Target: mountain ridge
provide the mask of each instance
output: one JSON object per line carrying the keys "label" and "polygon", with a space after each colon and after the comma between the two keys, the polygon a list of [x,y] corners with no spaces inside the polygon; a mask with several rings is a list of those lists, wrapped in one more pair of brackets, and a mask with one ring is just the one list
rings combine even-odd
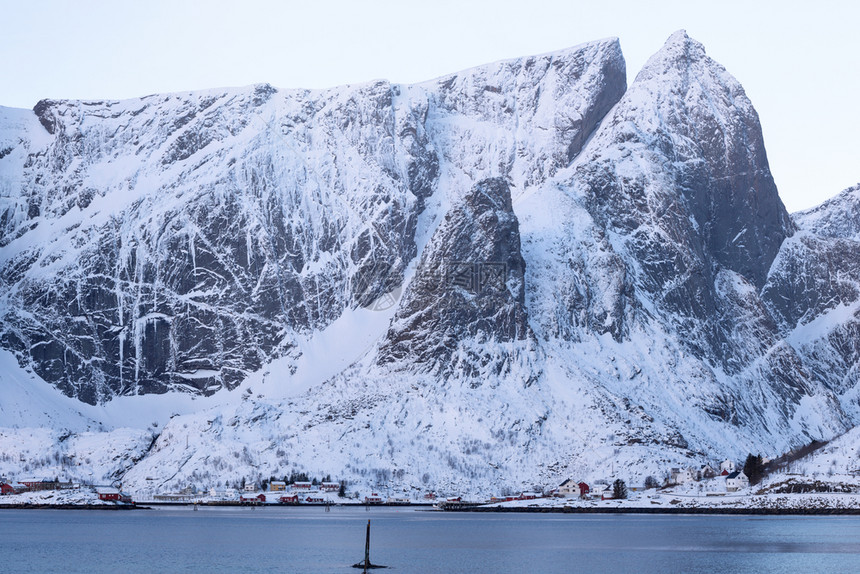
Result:
{"label": "mountain ridge", "polygon": [[[497,489],[552,482],[571,474],[599,478],[617,463],[636,481],[667,467],[761,451],[772,453],[844,432],[858,421],[856,334],[860,278],[849,191],[813,211],[788,216],[770,173],[758,116],[739,83],[681,30],[648,62],[629,87],[618,39],[601,40],[554,53],[497,62],[406,87],[382,81],[326,90],[278,90],[269,86],[168,95],[109,103],[39,103],[40,129],[55,131],[27,136],[35,120],[15,111],[0,119],[0,142],[17,142],[0,160],[0,247],[3,325],[0,343],[36,374],[84,401],[123,410],[156,392],[202,399],[155,431],[152,448],[122,472],[128,485],[166,489],[294,467],[393,488]],[[335,375],[315,340],[351,350]]]}

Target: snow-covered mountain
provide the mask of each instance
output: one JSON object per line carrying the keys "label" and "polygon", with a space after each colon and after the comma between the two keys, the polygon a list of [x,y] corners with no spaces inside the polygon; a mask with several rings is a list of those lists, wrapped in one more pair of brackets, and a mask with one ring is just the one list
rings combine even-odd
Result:
{"label": "snow-covered mountain", "polygon": [[[739,83],[682,31],[651,58],[628,89],[618,40],[602,40],[555,53],[492,64],[413,86],[377,82],[318,91],[287,91],[263,86],[107,102],[40,102],[33,111],[0,108],[0,343],[35,386],[46,382],[86,404],[81,416],[117,429],[119,417],[137,421],[133,462],[101,472],[138,489],[211,484],[301,470],[389,488],[488,492],[554,482],[572,475],[598,478],[622,471],[631,481],[689,461],[773,452],[843,433],[858,422],[859,188],[853,188],[816,209],[789,217],[770,174],[758,116]],[[23,416],[0,421],[0,426],[27,426]]]}

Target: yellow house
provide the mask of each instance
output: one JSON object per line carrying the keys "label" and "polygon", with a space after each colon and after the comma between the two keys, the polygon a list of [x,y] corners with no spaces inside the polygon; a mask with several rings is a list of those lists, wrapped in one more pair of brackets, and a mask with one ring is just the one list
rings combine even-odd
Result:
{"label": "yellow house", "polygon": [[269,487],[270,485],[270,491],[275,492],[286,491],[286,483],[282,481],[271,481]]}

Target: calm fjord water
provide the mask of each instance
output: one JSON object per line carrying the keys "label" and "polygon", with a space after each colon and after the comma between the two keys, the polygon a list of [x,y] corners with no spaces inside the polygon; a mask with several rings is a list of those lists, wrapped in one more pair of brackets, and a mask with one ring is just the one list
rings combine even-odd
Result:
{"label": "calm fjord water", "polygon": [[366,520],[372,520],[371,562],[389,565],[391,574],[476,573],[546,573],[605,572],[617,573],[810,572],[860,572],[860,517],[800,517],[637,515],[481,514],[444,513],[406,509],[371,509],[335,507],[328,514],[321,508],[201,508],[195,513],[190,507],[170,508],[160,507],[149,511],[0,510],[0,571],[18,574],[51,572],[99,574],[108,573],[200,572],[325,574],[359,572],[349,567],[363,557]]}

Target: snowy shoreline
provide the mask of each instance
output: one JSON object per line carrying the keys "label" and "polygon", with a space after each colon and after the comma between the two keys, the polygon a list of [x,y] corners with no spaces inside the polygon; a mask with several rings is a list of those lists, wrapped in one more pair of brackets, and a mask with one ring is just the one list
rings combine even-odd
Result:
{"label": "snowy shoreline", "polygon": [[[714,507],[707,506],[693,507],[578,507],[562,506],[524,507],[472,506],[442,510],[433,509],[427,505],[400,505],[418,511],[488,513],[500,513],[585,514],[648,514],[685,515],[744,515],[767,516],[809,516],[860,515],[860,508],[840,507]],[[195,506],[190,503],[149,503],[145,505],[79,504],[58,504],[19,503],[15,504],[0,504],[0,511],[5,510],[153,510],[152,506],[166,506],[170,507]],[[213,505],[204,503],[199,506],[247,506],[238,504],[230,505]],[[286,506],[273,504],[268,506],[282,508]],[[306,506],[325,506],[323,505],[302,505]],[[357,507],[362,505],[344,505]]]}
{"label": "snowy shoreline", "polygon": [[111,505],[107,504],[53,504],[31,503],[19,503],[15,504],[0,504],[0,510],[102,510],[150,510],[149,506],[141,506],[134,504]]}
{"label": "snowy shoreline", "polygon": [[722,515],[860,515],[860,508],[830,507],[787,508],[769,507],[711,507],[707,506],[695,507],[539,507],[496,507],[477,506],[445,510],[445,512],[531,513],[595,514],[654,514],[699,515],[705,514]]}

